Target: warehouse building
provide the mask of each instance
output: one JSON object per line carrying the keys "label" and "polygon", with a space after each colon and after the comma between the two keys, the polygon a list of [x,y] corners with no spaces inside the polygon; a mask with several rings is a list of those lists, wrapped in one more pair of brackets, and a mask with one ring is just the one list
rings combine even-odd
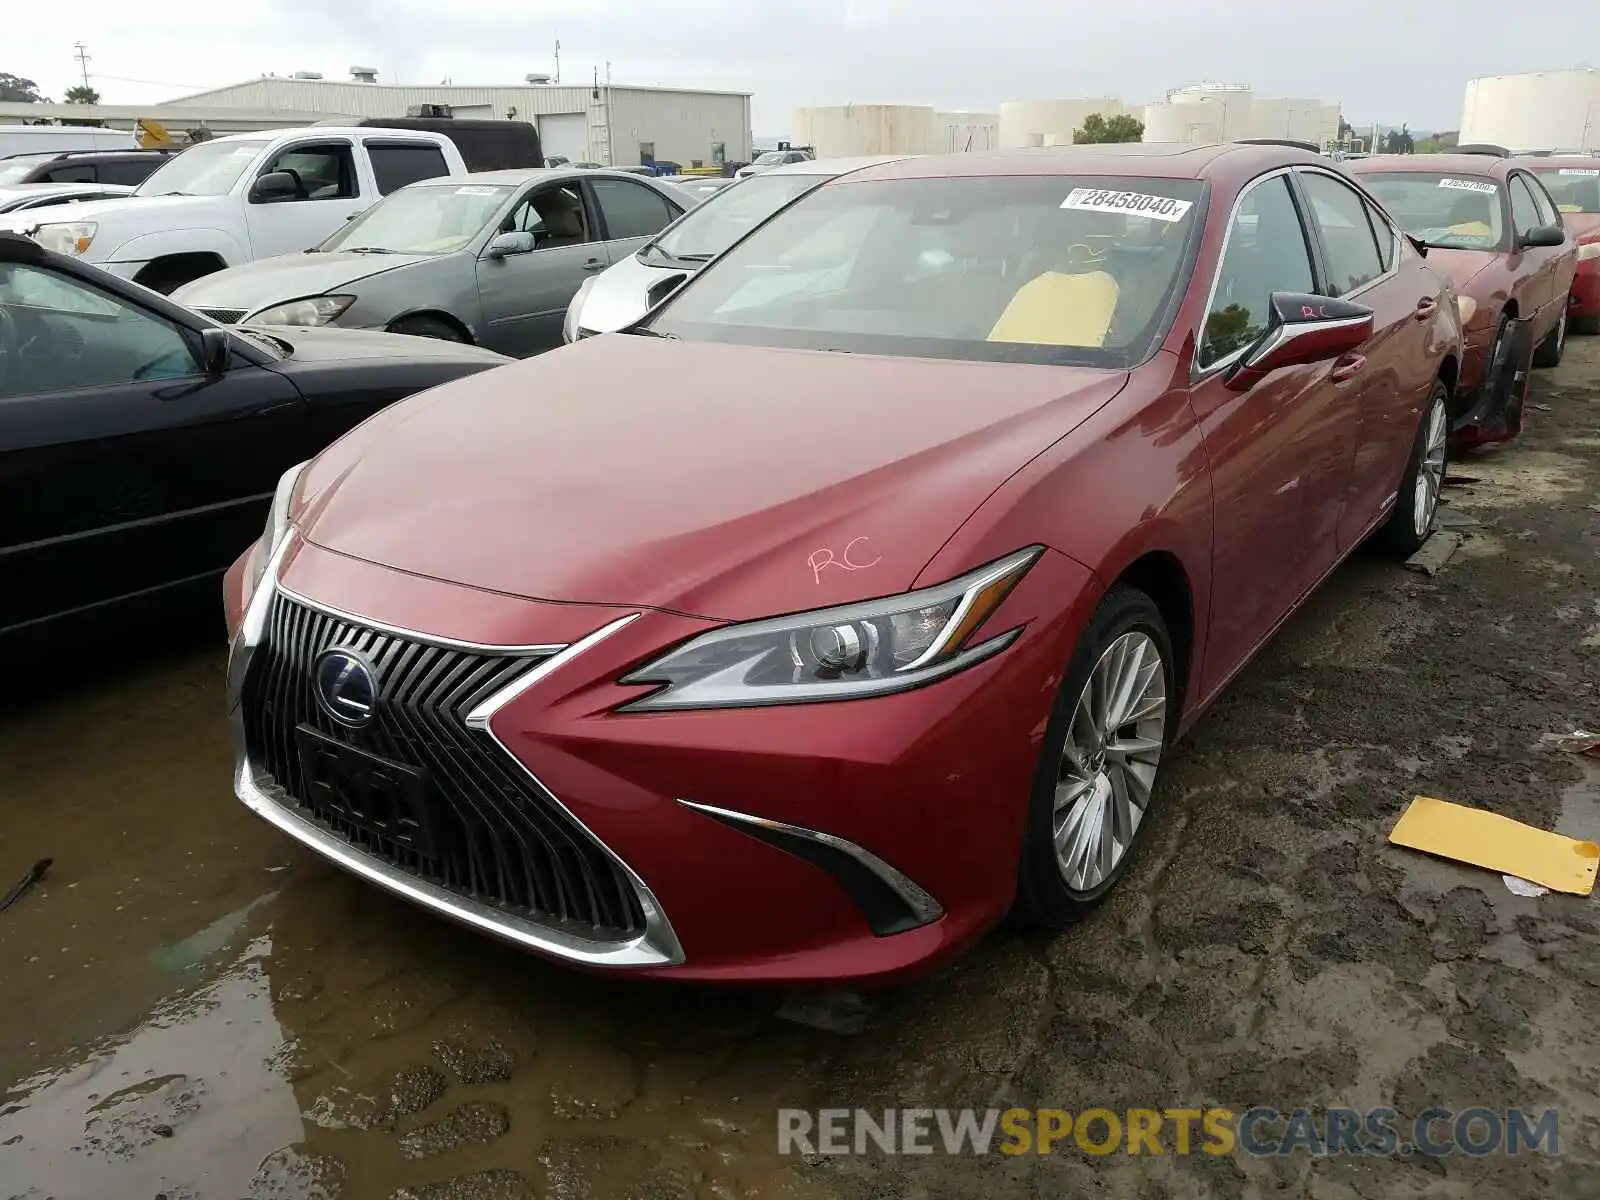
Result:
{"label": "warehouse building", "polygon": [[752,156],[750,93],[659,88],[605,83],[570,85],[551,83],[547,76],[530,75],[526,84],[507,86],[397,86],[378,83],[376,70],[357,67],[349,81],[330,81],[305,71],[291,76],[272,76],[189,95],[168,103],[144,106],[0,105],[0,121],[57,117],[98,118],[115,127],[131,128],[139,118],[152,118],[173,131],[203,128],[215,134],[310,123],[317,120],[444,114],[460,118],[518,119],[538,126],[546,155],[605,165],[630,165],[653,159],[687,166],[749,161]]}
{"label": "warehouse building", "polygon": [[898,153],[914,154],[983,151],[998,147],[998,115],[976,112],[939,112],[927,105],[868,105],[806,107],[793,111],[791,141],[798,146],[811,146],[819,158]]}
{"label": "warehouse building", "polygon": [[1489,143],[1517,150],[1600,151],[1600,70],[1585,69],[1479,77],[1467,82],[1458,139],[1462,144]]}

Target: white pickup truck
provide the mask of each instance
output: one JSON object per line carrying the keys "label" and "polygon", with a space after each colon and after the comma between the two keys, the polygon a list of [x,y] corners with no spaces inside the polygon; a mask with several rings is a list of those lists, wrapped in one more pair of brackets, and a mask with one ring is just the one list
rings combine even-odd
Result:
{"label": "white pickup truck", "polygon": [[302,251],[319,243],[355,214],[395,189],[420,179],[468,173],[461,154],[452,140],[440,133],[380,127],[317,126],[224,136],[192,146],[157,169],[127,198],[75,204],[66,212],[28,212],[0,218],[0,228],[27,233],[47,248],[72,255],[162,293],[220,269],[271,256]]}

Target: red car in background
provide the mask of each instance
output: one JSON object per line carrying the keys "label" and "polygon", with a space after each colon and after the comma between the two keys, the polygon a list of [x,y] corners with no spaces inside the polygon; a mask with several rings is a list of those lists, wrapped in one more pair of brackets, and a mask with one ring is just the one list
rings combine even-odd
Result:
{"label": "red car in background", "polygon": [[1556,205],[1567,231],[1577,245],[1576,274],[1569,297],[1569,329],[1581,334],[1600,334],[1600,158],[1590,155],[1551,155],[1518,160],[1540,180]]}
{"label": "red car in background", "polygon": [[1576,273],[1578,248],[1565,233],[1554,202],[1528,168],[1501,153],[1471,153],[1375,156],[1346,163],[1346,168],[1365,184],[1407,233],[1426,248],[1428,264],[1450,280],[1458,293],[1466,351],[1451,416],[1453,439],[1458,446],[1511,439],[1521,430],[1531,367],[1553,367],[1562,359],[1568,325],[1568,300]]}
{"label": "red car in background", "polygon": [[1277,146],[1132,146],[905,159],[828,182],[751,232],[635,325],[421,396],[378,415],[281,481],[267,528],[226,577],[230,711],[237,735],[236,793],[252,811],[346,869],[417,904],[556,959],[589,968],[718,981],[889,983],[955,955],[1009,913],[1055,928],[1101,898],[1125,870],[1170,746],[1340,561],[1371,536],[1405,555],[1430,535],[1445,466],[1448,404],[1462,365],[1458,316],[1447,287],[1368,196],[1316,154]]}

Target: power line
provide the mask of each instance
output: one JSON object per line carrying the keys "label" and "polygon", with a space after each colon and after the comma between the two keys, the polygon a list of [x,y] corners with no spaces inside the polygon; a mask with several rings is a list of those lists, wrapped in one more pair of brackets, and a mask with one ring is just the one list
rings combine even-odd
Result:
{"label": "power line", "polygon": [[197,91],[207,90],[213,85],[199,85],[123,77],[100,73],[92,73],[92,77],[97,79],[173,88]]}

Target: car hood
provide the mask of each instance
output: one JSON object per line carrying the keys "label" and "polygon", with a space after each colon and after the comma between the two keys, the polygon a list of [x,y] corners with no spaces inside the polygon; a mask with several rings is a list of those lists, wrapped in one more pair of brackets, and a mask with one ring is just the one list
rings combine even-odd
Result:
{"label": "car hood", "polygon": [[1465,249],[1429,247],[1426,258],[1428,265],[1444,276],[1459,291],[1466,291],[1470,282],[1494,262],[1499,255],[1495,252]]}
{"label": "car hood", "polygon": [[401,335],[375,331],[269,325],[251,322],[247,327],[260,330],[293,346],[292,360],[299,362],[329,362],[380,359],[398,359],[507,364],[515,360],[483,348],[439,339]]}
{"label": "car hood", "polygon": [[582,297],[578,315],[578,327],[587,334],[616,331],[642,317],[649,308],[648,295],[651,288],[675,278],[686,279],[697,271],[701,264],[690,262],[672,266],[663,263],[645,262],[635,253],[621,259],[595,278]]}
{"label": "car hood", "polygon": [[610,333],[431,391],[384,410],[318,456],[304,477],[296,521],[309,541],[331,550],[412,573],[533,599],[653,607],[717,619],[746,619],[904,591],[941,546],[1002,482],[1117,394],[1128,380],[1127,372],[1068,367],[910,359],[705,344]]}
{"label": "car hood", "polygon": [[231,309],[252,313],[268,306],[305,297],[328,294],[366,278],[428,260],[428,256],[392,254],[323,253],[292,253],[231,267],[203,277],[174,291],[171,299],[188,307]]}

